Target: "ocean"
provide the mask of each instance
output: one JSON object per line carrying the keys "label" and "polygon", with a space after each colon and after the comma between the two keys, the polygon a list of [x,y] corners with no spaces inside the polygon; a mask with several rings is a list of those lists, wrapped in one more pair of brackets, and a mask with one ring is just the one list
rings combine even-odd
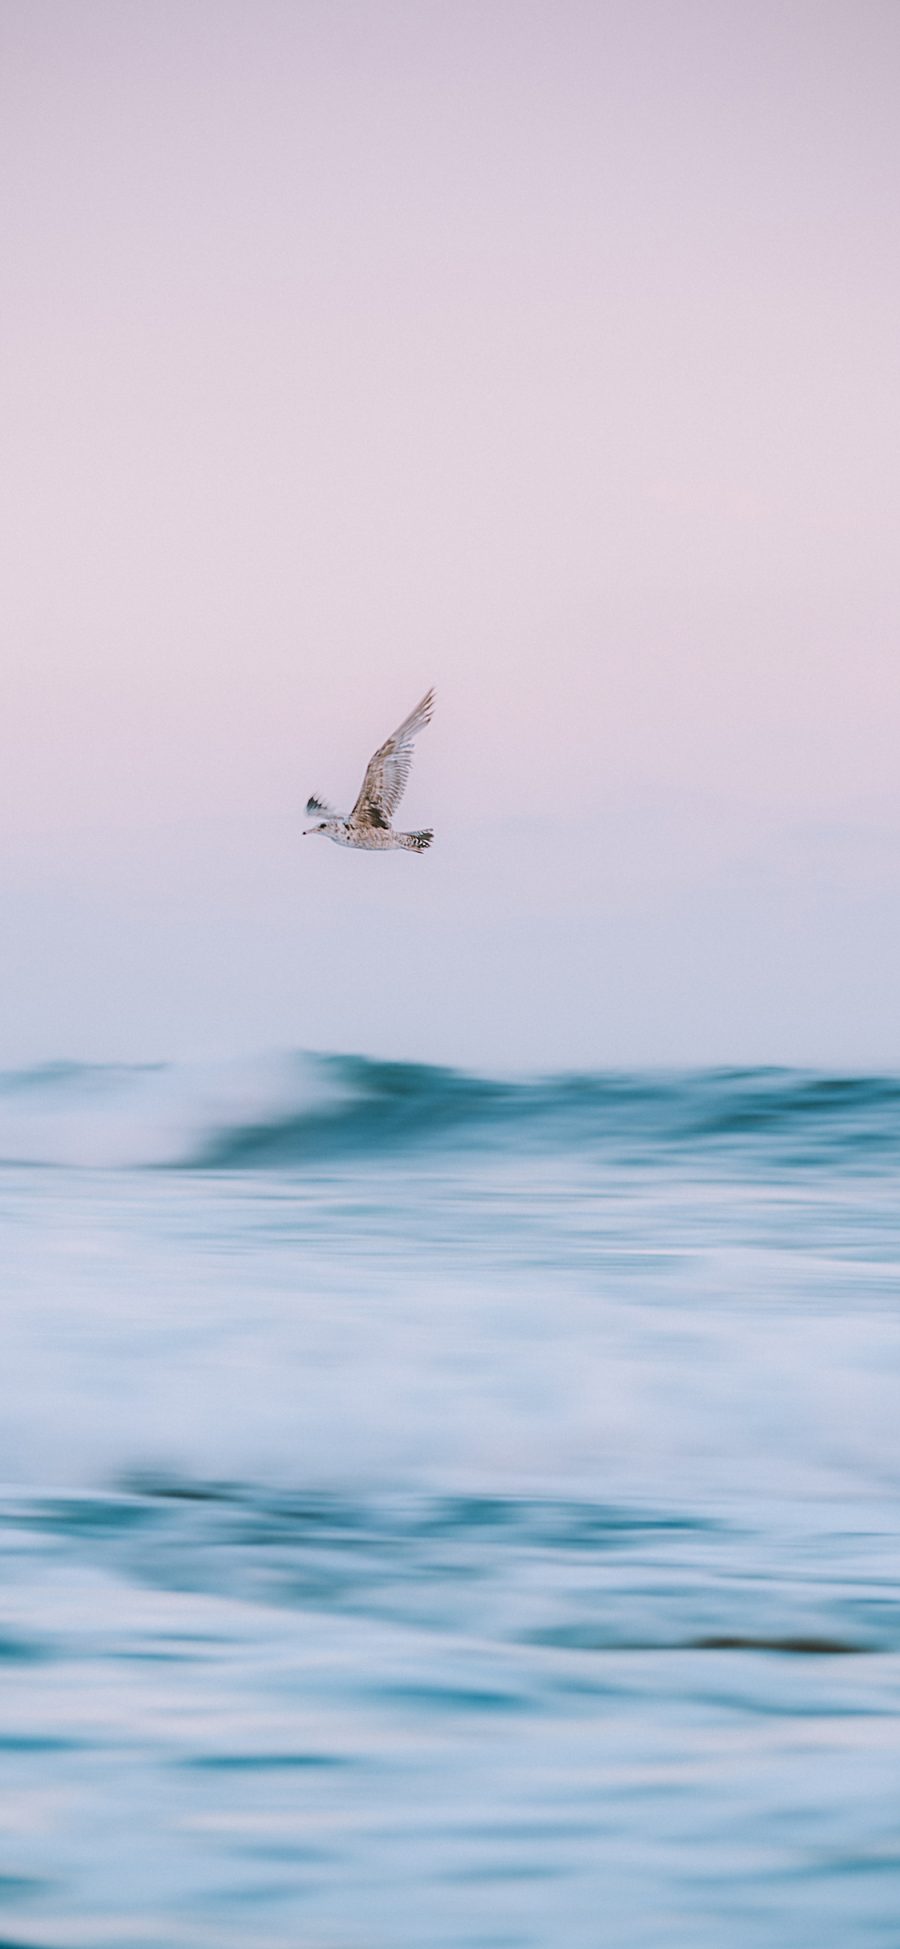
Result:
{"label": "ocean", "polygon": [[295,1055],[204,1067],[50,1065],[0,1076],[0,1226],[4,1324],[0,1390],[0,1949],[714,1949],[894,1949],[900,1938],[900,1078],[762,1070],[500,1078],[354,1058]]}

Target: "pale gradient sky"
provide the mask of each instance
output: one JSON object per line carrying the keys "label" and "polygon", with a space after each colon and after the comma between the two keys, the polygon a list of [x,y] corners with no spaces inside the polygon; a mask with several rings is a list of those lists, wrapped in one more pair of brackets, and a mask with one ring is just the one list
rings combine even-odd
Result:
{"label": "pale gradient sky", "polygon": [[[0,1057],[203,1055],[290,1044],[507,1066],[711,1060],[900,1064],[900,18],[895,0],[242,0],[2,0],[3,673],[0,700]],[[432,682],[439,692],[403,812],[438,831],[427,858],[355,856],[299,837],[309,789],[350,804],[369,752]]]}

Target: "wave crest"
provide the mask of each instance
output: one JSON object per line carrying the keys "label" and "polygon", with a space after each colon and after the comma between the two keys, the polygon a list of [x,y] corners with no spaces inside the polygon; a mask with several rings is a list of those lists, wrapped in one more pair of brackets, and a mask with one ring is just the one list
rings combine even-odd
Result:
{"label": "wave crest", "polygon": [[503,1080],[430,1065],[341,1056],[297,1054],[211,1066],[49,1064],[0,1076],[0,1162],[117,1167],[149,1166],[214,1170],[291,1170],[403,1152],[514,1148],[603,1154],[624,1163],[648,1162],[669,1151],[708,1154],[737,1147],[797,1165],[840,1159],[868,1166],[895,1160],[900,1149],[900,1078],[890,1075],[835,1075],[770,1068],[676,1072],[605,1072]]}

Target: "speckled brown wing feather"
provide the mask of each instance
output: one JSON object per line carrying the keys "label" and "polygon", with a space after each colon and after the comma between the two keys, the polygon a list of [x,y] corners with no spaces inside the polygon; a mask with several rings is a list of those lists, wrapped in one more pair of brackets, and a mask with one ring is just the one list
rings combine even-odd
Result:
{"label": "speckled brown wing feather", "polygon": [[388,827],[399,804],[408,780],[416,734],[431,720],[435,692],[430,689],[416,708],[375,753],[369,762],[359,796],[349,816],[349,823],[359,826]]}

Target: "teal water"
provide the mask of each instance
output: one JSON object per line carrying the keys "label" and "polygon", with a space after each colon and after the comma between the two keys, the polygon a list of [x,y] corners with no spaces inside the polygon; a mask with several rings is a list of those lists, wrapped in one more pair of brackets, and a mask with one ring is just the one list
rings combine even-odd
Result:
{"label": "teal water", "polygon": [[291,1061],[223,1072],[44,1070],[6,1079],[0,1095],[4,1350],[0,1385],[0,1945],[36,1949],[239,1944],[248,1949],[872,1949],[896,1943],[900,1904],[900,1215],[897,1177],[900,1093],[892,1079],[797,1077],[775,1072],[672,1078],[567,1078],[520,1085],[417,1069]]}

